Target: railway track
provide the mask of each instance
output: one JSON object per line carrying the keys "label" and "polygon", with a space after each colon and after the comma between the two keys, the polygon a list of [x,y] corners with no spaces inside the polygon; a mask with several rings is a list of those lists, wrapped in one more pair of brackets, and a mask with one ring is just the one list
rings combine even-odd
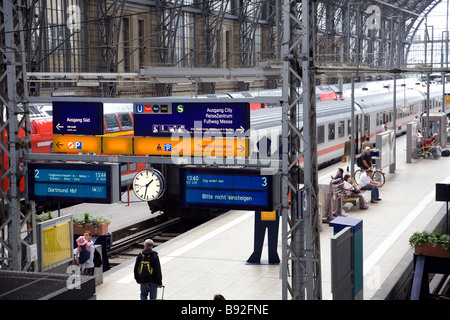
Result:
{"label": "railway track", "polygon": [[183,233],[197,226],[206,220],[193,221],[191,220],[187,221],[180,218],[175,218],[151,227],[134,233],[133,234],[117,240],[114,243],[108,251],[108,257],[111,268],[136,257],[138,253],[143,250],[143,243],[145,239],[151,238],[154,242],[155,247],[170,240]]}

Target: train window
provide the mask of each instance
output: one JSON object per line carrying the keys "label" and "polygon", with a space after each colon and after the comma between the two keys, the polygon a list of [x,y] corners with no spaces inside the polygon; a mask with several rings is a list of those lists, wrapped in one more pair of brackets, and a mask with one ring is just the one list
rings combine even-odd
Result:
{"label": "train window", "polygon": [[377,113],[376,116],[375,120],[376,118],[376,126],[380,125],[379,120],[379,113]]}
{"label": "train window", "polygon": [[120,131],[119,121],[118,120],[115,114],[105,114],[104,117],[106,124],[106,125],[108,132],[116,132]]}
{"label": "train window", "polygon": [[348,120],[348,134],[350,137],[351,133],[351,120]]}
{"label": "train window", "polygon": [[324,143],[324,138],[325,134],[324,129],[324,125],[320,125],[319,127],[318,125],[318,144],[323,143]]}
{"label": "train window", "polygon": [[121,173],[127,172],[128,170],[128,164],[126,163],[121,163],[120,165]]}
{"label": "train window", "polygon": [[335,138],[335,123],[329,123],[328,126],[328,140],[334,140]]}
{"label": "train window", "polygon": [[133,123],[131,117],[129,113],[119,113],[118,115],[122,128],[122,130],[133,130]]}
{"label": "train window", "polygon": [[345,121],[339,121],[338,124],[338,138],[341,138],[345,136]]}

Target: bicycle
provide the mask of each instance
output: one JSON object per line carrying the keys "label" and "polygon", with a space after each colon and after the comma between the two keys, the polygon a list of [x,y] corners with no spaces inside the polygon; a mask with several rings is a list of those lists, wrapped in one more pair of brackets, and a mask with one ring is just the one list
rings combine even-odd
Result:
{"label": "bicycle", "polygon": [[[381,169],[376,169],[376,167],[374,165],[373,171],[372,180],[380,184],[380,186],[383,186],[385,182],[385,175],[382,171]],[[359,186],[360,177],[363,171],[360,167],[359,169],[355,171],[355,181]]]}
{"label": "bicycle", "polygon": [[[379,183],[381,187],[382,186],[383,186],[385,182],[385,176],[381,169],[377,169],[376,167],[376,163],[373,162],[373,169],[372,180]],[[356,169],[354,178],[356,183],[359,185],[360,180],[360,176],[363,172],[358,162],[357,164],[359,168],[360,169]],[[372,160],[373,159],[380,159],[380,150],[378,149],[371,149]]]}
{"label": "bicycle", "polygon": [[414,159],[418,159],[421,157],[426,158],[430,158],[434,160],[438,160],[442,155],[441,149],[440,147],[432,146],[424,146],[417,148],[410,156]]}

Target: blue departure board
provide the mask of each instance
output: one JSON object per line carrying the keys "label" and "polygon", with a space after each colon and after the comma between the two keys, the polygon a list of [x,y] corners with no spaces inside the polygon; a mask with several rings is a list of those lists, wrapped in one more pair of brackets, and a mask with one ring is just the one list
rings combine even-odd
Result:
{"label": "blue departure board", "polygon": [[119,170],[117,165],[66,164],[58,163],[57,164],[45,163],[29,163],[29,197],[31,200],[52,201],[56,201],[100,203],[111,203],[119,200],[120,180]]}
{"label": "blue departure board", "polygon": [[273,175],[261,175],[259,170],[224,169],[180,168],[180,202],[182,207],[191,207],[244,210],[254,210],[273,211],[274,203]]}

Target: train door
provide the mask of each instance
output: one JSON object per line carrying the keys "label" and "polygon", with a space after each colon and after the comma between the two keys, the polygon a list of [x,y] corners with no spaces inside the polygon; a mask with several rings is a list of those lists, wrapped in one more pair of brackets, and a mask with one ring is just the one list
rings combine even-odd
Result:
{"label": "train door", "polygon": [[368,115],[364,114],[363,117],[362,136],[363,140],[365,137],[370,137],[370,115]]}
{"label": "train door", "polygon": [[364,114],[359,106],[355,104],[355,153],[357,154],[361,152],[361,147],[365,137],[370,135],[370,115],[368,115]]}
{"label": "train door", "polygon": [[361,149],[361,137],[362,131],[361,133],[362,123],[362,115],[360,114],[355,114],[355,154],[359,154]]}

